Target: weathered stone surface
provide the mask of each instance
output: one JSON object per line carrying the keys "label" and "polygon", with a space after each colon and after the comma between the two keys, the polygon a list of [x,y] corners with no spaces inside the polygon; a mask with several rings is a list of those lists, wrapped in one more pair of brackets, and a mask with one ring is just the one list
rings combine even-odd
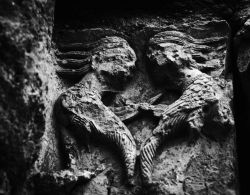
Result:
{"label": "weathered stone surface", "polygon": [[[226,21],[215,18],[211,21],[207,18],[202,18],[202,16],[200,20],[196,19],[196,24],[193,24],[193,28],[188,29],[184,27],[180,27],[178,32],[176,29],[160,32],[150,39],[149,44],[148,56],[152,64],[151,68],[154,75],[153,77],[156,78],[156,81],[160,80],[163,84],[167,79],[175,82],[178,81],[174,78],[180,75],[173,73],[175,70],[174,66],[172,72],[170,67],[167,70],[165,66],[172,66],[171,64],[175,64],[179,67],[187,66],[199,69],[200,71],[214,75],[215,74],[219,75],[221,70],[224,68],[224,60],[226,48],[226,44],[228,36],[227,32],[228,26]],[[206,33],[216,28],[219,26],[221,28],[210,34]],[[169,75],[166,79],[165,73]]]}
{"label": "weathered stone surface", "polygon": [[[217,43],[219,48],[218,40],[226,39],[226,37],[197,40],[191,36],[181,32],[175,31],[166,31],[157,34],[150,39],[148,55],[153,70],[158,70],[152,75],[160,80],[164,80],[165,85],[171,84],[179,88],[182,92],[181,97],[162,111],[159,124],[154,130],[152,136],[145,141],[140,152],[141,158],[141,168],[143,179],[147,186],[152,185],[151,176],[153,160],[160,145],[162,145],[172,137],[178,134],[185,134],[185,131],[193,131],[199,134],[203,133],[211,138],[218,139],[223,136],[227,136],[228,132],[232,131],[233,123],[233,118],[230,106],[231,97],[228,97],[226,85],[230,87],[230,83],[221,78],[217,76],[216,80],[207,74],[201,73],[198,69],[205,72],[201,67],[200,62],[192,58],[192,53],[195,53],[197,57],[201,56],[203,51],[206,55],[204,56],[209,56],[206,52],[210,50],[210,46]],[[203,58],[203,64],[205,64],[211,59],[216,60],[223,59],[223,53],[215,52],[219,55],[213,55],[206,59]],[[223,60],[218,66],[212,67],[217,70],[223,66]],[[188,193],[199,193],[199,189],[194,189]],[[220,87],[218,81],[227,84]],[[159,182],[159,177],[154,181],[154,185]],[[180,178],[180,175],[176,173],[175,178]],[[150,106],[148,110],[152,109],[154,113],[154,107]],[[211,64],[216,64],[213,60]],[[160,184],[165,185],[164,182]]]}
{"label": "weathered stone surface", "polygon": [[42,136],[46,125],[45,113],[44,113],[47,101],[48,87],[48,77],[53,66],[52,59],[50,54],[54,4],[54,0],[42,1],[37,0],[33,1],[4,0],[0,2],[0,97],[0,161],[1,173],[4,174],[0,181],[5,183],[1,189],[1,194],[23,194],[27,193],[27,179],[34,162],[38,157],[40,142]]}
{"label": "weathered stone surface", "polygon": [[[23,194],[27,193],[42,194],[222,194],[236,194],[238,189],[236,176],[237,170],[235,138],[235,131],[223,124],[232,125],[231,119],[230,107],[232,96],[230,79],[224,80],[226,52],[230,66],[237,64],[240,81],[246,94],[248,89],[249,55],[248,37],[249,25],[249,2],[244,0],[239,3],[233,0],[218,1],[210,0],[177,0],[170,4],[164,3],[159,11],[142,10],[109,12],[105,11],[91,12],[74,3],[67,3],[66,10],[57,11],[52,45],[51,42],[53,1],[9,1],[5,0],[0,3],[1,9],[0,31],[1,111],[0,123],[1,129],[1,152],[0,189],[3,194]],[[152,185],[143,185],[138,157],[134,163],[136,154],[157,127],[163,130],[167,123],[162,118],[163,112],[185,101],[182,94],[189,94],[192,101],[186,101],[187,108],[208,92],[204,89],[208,83],[212,83],[210,87],[214,90],[216,102],[210,113],[211,119],[205,126],[203,121],[198,121],[202,128],[200,137],[190,143],[188,128],[168,139],[159,151],[153,161]],[[99,142],[109,143],[92,134],[89,139],[83,132],[94,131],[98,128],[120,133],[120,127],[133,142],[133,163],[125,163],[122,154],[129,153],[129,147],[120,152],[115,151],[125,145],[122,141],[122,136],[113,136],[113,141],[118,143],[107,146]],[[129,164],[134,164],[133,186],[127,186],[126,169],[131,169]],[[58,112],[53,112],[55,102],[61,94],[67,96]],[[83,181],[77,173],[95,173],[94,177]],[[200,78],[187,80],[191,69],[192,74],[198,71]],[[212,82],[194,85],[190,82],[203,82],[203,76]],[[169,115],[179,113],[178,109],[172,109]],[[205,103],[199,117],[206,110]],[[177,126],[180,121],[174,120],[173,124]],[[71,117],[70,111],[79,117]],[[60,125],[69,128],[61,130]],[[242,106],[242,110],[247,110],[247,106]],[[73,132],[74,136],[67,133]]]}
{"label": "weathered stone surface", "polygon": [[[122,89],[130,76],[131,78],[131,72],[135,66],[136,57],[134,52],[132,49],[124,39],[117,37],[107,37],[96,41],[84,44],[80,43],[71,43],[66,45],[60,46],[60,49],[64,51],[89,51],[89,56],[85,56],[90,58],[88,66],[92,69],[85,71],[80,82],[70,88],[65,92],[60,95],[55,105],[55,115],[59,128],[67,128],[69,132],[79,143],[82,142],[88,147],[89,143],[89,136],[101,139],[101,141],[110,141],[121,153],[126,168],[127,176],[130,181],[133,178],[134,172],[136,153],[136,149],[134,140],[130,132],[125,125],[121,122],[119,118],[115,115],[103,104],[102,100],[103,92],[110,90],[119,88]],[[74,76],[77,72],[73,69],[69,69],[70,73]],[[67,72],[59,70],[60,75],[65,76]]]}
{"label": "weathered stone surface", "polygon": [[81,183],[85,183],[95,176],[95,174],[88,171],[80,172],[82,171],[77,171],[73,172],[68,170],[63,170],[65,171],[59,171],[51,173],[45,172],[39,172],[35,174],[33,174],[30,180],[34,183],[34,190],[36,194],[70,194],[77,184]]}
{"label": "weathered stone surface", "polygon": [[[152,106],[145,113],[146,104],[142,104],[138,107],[136,103],[146,102],[156,104],[154,108],[159,109],[155,113],[159,116],[163,109],[172,103],[179,97],[182,90],[178,90],[178,86],[162,81],[160,87],[156,87],[160,82],[151,82],[156,80],[161,81],[163,77],[169,76],[168,81],[176,81],[180,88],[181,81],[183,83],[183,73],[173,74],[172,68],[163,68],[168,60],[172,63],[179,67],[191,66],[205,73],[213,76],[214,83],[216,90],[220,97],[224,97],[228,109],[231,96],[231,84],[223,79],[223,73],[226,48],[226,44],[228,36],[228,24],[223,20],[211,15],[195,14],[184,17],[182,19],[176,20],[170,18],[166,19],[159,17],[155,20],[150,18],[128,18],[122,28],[116,29],[120,22],[114,26],[106,24],[103,28],[115,29],[109,31],[113,33],[120,31],[120,35],[127,40],[136,52],[137,60],[137,69],[130,85],[123,91],[113,93],[113,100],[105,101],[112,111],[124,121],[130,130],[135,140],[137,149],[139,149],[146,138],[150,136],[152,131],[158,124],[158,120],[149,113]],[[188,166],[192,166],[194,155],[198,158],[205,155],[203,150],[203,146],[209,143],[212,150],[216,152],[218,148],[224,151],[228,151],[232,158],[227,162],[234,164],[235,159],[233,156],[232,148],[224,146],[228,143],[233,144],[234,132],[227,128],[226,132],[232,132],[230,134],[220,131],[210,124],[210,128],[203,128],[203,133],[209,137],[218,141],[208,141],[203,138],[199,138],[197,143],[189,145],[185,134],[182,142],[179,140],[170,140],[173,145],[169,144],[161,155],[157,156],[152,177],[156,184],[146,188],[141,186],[140,181],[140,175],[136,172],[136,188],[129,189],[121,182],[120,168],[111,170],[107,176],[109,193],[114,194],[146,193],[151,194],[166,194],[170,193],[185,194],[184,187],[188,192],[199,194],[200,188],[194,188],[196,180],[192,183],[191,181],[184,182],[185,178],[193,177],[191,171],[186,171]],[[65,54],[59,53],[58,57],[62,59],[67,58],[71,58],[70,64],[78,64],[73,68],[80,68],[83,61],[90,53],[79,51],[80,47],[76,51]],[[228,190],[235,191],[235,173],[234,168],[231,171],[233,184],[227,182],[218,191],[214,187],[209,188],[210,192],[218,194],[224,190]],[[103,162],[108,158],[110,154],[105,152],[100,155],[101,148],[92,147],[91,153],[95,155],[96,162]],[[84,168],[93,167],[87,159],[89,154],[82,151],[77,160],[78,167],[87,164]],[[84,29],[79,31],[75,30],[69,31],[69,37],[73,37],[77,40],[77,36],[82,37],[88,30]],[[61,34],[56,32],[55,39],[60,49],[60,43],[65,40],[60,38]],[[217,118],[213,119],[221,121],[223,115],[222,110],[219,105]],[[164,31],[178,32],[172,36],[167,35]],[[212,161],[211,166],[219,166],[215,162],[218,157],[214,157],[215,161]],[[161,67],[158,64],[156,59],[162,59]],[[225,139],[225,145],[220,147],[221,140]],[[177,55],[173,55],[174,48],[177,48]],[[148,50],[149,62],[146,56],[145,50]],[[221,179],[217,178],[212,185],[213,185]],[[142,29],[135,30],[137,26],[141,26]],[[64,37],[67,37],[67,31],[64,31]],[[167,90],[159,93],[163,87]],[[106,193],[106,184],[102,191]],[[203,169],[201,167],[198,171],[202,173]],[[112,179],[111,175],[115,175],[116,179]],[[165,46],[165,52],[169,52],[169,56],[164,53]],[[111,167],[116,167],[116,163],[111,165]],[[140,117],[140,110],[144,113]],[[73,36],[73,31],[78,35]],[[176,90],[177,92],[168,90],[169,89]],[[156,38],[152,37],[157,33]],[[152,98],[155,94],[157,98]],[[106,162],[103,166],[107,167]],[[164,43],[161,46],[159,42]],[[198,92],[203,89],[197,89]]]}
{"label": "weathered stone surface", "polygon": [[[192,158],[188,166],[185,171],[185,177],[183,185],[183,188],[186,193],[195,194],[207,194],[207,192],[211,192],[215,194],[226,194],[230,192],[233,194],[237,194],[234,189],[235,187],[234,183],[235,177],[232,173],[236,171],[234,166],[228,155],[233,155],[229,153],[224,154],[225,150],[232,150],[231,141],[223,146],[219,146],[218,143],[208,141],[208,142],[201,143],[203,148],[201,152],[198,156]],[[206,169],[203,168],[206,167]]]}
{"label": "weathered stone surface", "polygon": [[[98,40],[92,41],[90,37],[90,41],[76,42],[72,42],[67,44],[63,43],[58,44],[59,48],[59,57],[63,60],[58,60],[59,64],[63,69],[56,70],[58,74],[64,77],[68,76],[75,77],[79,76],[80,77],[84,76],[87,73],[92,70],[97,72],[97,76],[105,79],[106,85],[112,85],[113,88],[123,88],[122,84],[132,75],[131,72],[134,68],[136,57],[134,51],[130,47],[127,42],[127,41],[119,37],[113,36],[107,36],[103,38],[97,39],[99,34],[96,32],[92,29],[88,30],[90,31],[85,30],[83,34],[87,32],[91,33],[93,30],[95,34],[91,36]],[[99,30],[98,32],[104,37],[105,28],[103,31]],[[75,37],[79,36],[77,31]],[[80,58],[78,54],[82,54]],[[109,31],[106,33],[109,34]],[[83,36],[85,35],[79,34]]]}

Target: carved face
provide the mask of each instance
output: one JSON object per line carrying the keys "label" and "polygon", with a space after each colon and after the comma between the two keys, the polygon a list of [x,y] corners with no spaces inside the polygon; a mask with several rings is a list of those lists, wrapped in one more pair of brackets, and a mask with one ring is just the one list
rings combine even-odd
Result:
{"label": "carved face", "polygon": [[[165,31],[157,34],[150,39],[149,44],[147,55],[150,61],[150,64],[154,74],[153,77],[157,77],[159,82],[171,81],[169,82],[175,85],[180,86],[181,82],[185,82],[191,77],[193,77],[203,72],[211,71],[217,69],[222,65],[214,54],[215,51],[220,54],[219,47],[214,44],[214,39],[210,37],[201,39],[202,38],[197,39],[189,35],[188,33],[173,30],[171,31]],[[224,38],[219,37],[215,39],[217,41],[223,41]]]}
{"label": "carved face", "polygon": [[135,67],[136,56],[133,50],[129,45],[126,40],[122,38],[113,36],[114,37],[107,37],[100,40],[101,44],[96,51],[92,57],[92,66],[96,71],[100,79],[104,82],[110,85],[120,87],[132,76],[132,71]]}
{"label": "carved face", "polygon": [[159,82],[166,81],[177,87],[183,82],[183,80],[187,79],[191,76],[195,76],[192,74],[193,69],[187,70],[196,63],[192,58],[191,52],[190,48],[185,47],[185,45],[188,45],[188,40],[186,40],[186,34],[175,31],[167,31],[165,32],[159,33],[150,39],[148,52],[147,54],[151,62],[152,70],[153,68],[156,75],[152,75],[159,78]]}

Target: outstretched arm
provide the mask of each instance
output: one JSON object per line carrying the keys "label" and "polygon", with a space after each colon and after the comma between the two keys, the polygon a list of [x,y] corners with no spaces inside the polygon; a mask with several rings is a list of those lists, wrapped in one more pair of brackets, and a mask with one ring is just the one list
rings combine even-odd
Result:
{"label": "outstretched arm", "polygon": [[154,104],[162,97],[163,93],[161,93],[146,101],[148,102],[143,103],[139,103],[137,104],[130,101],[125,101],[123,102],[124,106],[116,107],[108,107],[124,122],[131,120],[132,120],[141,113],[146,112],[152,112],[155,117],[160,117],[162,113],[163,113],[167,106],[163,104],[153,105]]}

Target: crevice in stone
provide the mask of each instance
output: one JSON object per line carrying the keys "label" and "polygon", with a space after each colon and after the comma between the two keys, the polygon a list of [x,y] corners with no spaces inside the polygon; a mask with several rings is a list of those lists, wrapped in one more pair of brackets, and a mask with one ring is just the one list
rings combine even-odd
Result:
{"label": "crevice in stone", "polygon": [[237,47],[234,43],[234,39],[237,33],[242,27],[244,23],[239,24],[239,21],[235,22],[236,21],[229,21],[229,22],[231,28],[229,44],[227,52],[227,60],[226,69],[227,73],[232,74],[233,82],[233,109],[236,131],[236,149],[237,153],[235,155],[238,161],[237,164],[237,169],[236,173],[238,174],[239,181],[238,183],[241,194],[242,193],[246,192],[246,187],[244,179],[246,175],[245,171],[247,166],[249,166],[245,164],[245,159],[244,155],[246,136],[244,132],[245,129],[249,129],[250,127],[248,116],[249,114],[249,110],[247,110],[248,100],[243,88],[241,78],[239,71],[237,67]]}

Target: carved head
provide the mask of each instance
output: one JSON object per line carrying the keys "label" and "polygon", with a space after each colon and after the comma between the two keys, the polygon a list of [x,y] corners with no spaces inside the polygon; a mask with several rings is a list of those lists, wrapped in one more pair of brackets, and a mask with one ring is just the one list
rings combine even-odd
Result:
{"label": "carved head", "polygon": [[[188,41],[185,34],[175,31],[166,31],[157,34],[150,39],[149,43],[149,47],[147,55],[150,61],[151,68],[153,69],[153,77],[158,78],[157,82],[170,83],[177,88],[185,78],[193,75],[192,73],[194,69],[190,67],[194,64],[191,53],[188,49],[185,49],[184,45],[186,45]],[[195,72],[197,73],[197,69]]]}
{"label": "carved head", "polygon": [[115,33],[107,30],[103,32],[99,29],[89,29],[91,30],[80,31],[80,33],[70,33],[65,38],[70,43],[60,44],[59,47],[59,51],[57,56],[59,57],[58,63],[62,68],[56,71],[57,73],[65,78],[73,79],[84,78],[85,75],[91,71],[91,70],[95,72],[98,77],[100,82],[109,86],[121,88],[132,75],[132,71],[135,67],[136,56],[134,50],[131,48],[126,40],[120,37],[116,36],[104,36],[106,32],[106,34]]}
{"label": "carved head", "polygon": [[106,84],[113,87],[122,87],[126,82],[132,75],[132,71],[135,67],[136,56],[135,53],[126,40],[119,37],[114,36],[102,38],[99,42],[100,45],[96,48],[92,56],[92,67],[96,72],[100,80]]}
{"label": "carved head", "polygon": [[183,81],[185,83],[191,76],[191,78],[202,72],[204,72],[218,68],[218,66],[222,65],[217,63],[218,59],[212,59],[215,57],[210,54],[217,49],[211,47],[213,40],[212,38],[200,39],[196,39],[189,35],[183,32],[172,30],[174,31],[167,31],[161,32],[152,37],[149,41],[149,46],[148,50],[147,55],[150,61],[150,64],[154,78],[157,78],[157,82],[161,83],[165,83],[167,82],[179,87]]}

